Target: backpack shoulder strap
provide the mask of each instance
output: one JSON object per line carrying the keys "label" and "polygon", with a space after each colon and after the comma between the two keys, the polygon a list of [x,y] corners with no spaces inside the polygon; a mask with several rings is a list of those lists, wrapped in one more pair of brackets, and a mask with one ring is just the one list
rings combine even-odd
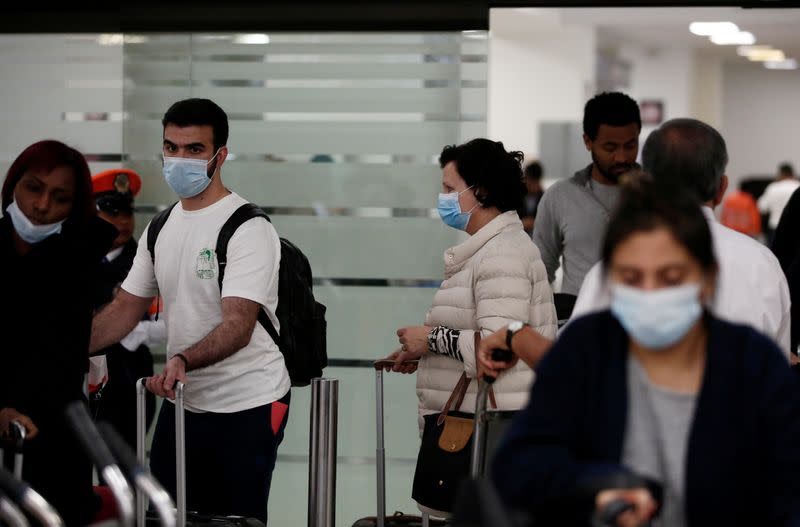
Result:
{"label": "backpack shoulder strap", "polygon": [[155,244],[158,236],[163,227],[170,215],[177,202],[175,202],[166,209],[161,211],[155,216],[153,218],[147,228],[147,248],[150,254],[153,265],[155,264]]}
{"label": "backpack shoulder strap", "polygon": [[271,221],[268,215],[259,207],[251,203],[247,203],[240,206],[226,221],[221,228],[218,237],[215,250],[219,269],[218,277],[218,281],[221,291],[227,260],[227,248],[230,240],[238,228],[245,222],[256,217],[262,217],[269,221]]}
{"label": "backpack shoulder strap", "polygon": [[[252,203],[247,203],[240,206],[226,221],[221,228],[217,241],[215,250],[218,264],[218,282],[221,293],[227,260],[227,248],[230,240],[235,232],[242,224],[250,219],[257,217],[262,217],[271,222],[269,217],[264,210]],[[275,343],[279,344],[279,336],[277,331],[264,310],[259,310],[258,320],[267,331]]]}

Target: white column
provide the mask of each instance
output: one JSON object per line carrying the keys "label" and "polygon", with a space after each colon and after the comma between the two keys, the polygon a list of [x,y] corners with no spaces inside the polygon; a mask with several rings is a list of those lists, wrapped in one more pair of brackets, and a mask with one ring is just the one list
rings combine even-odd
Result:
{"label": "white column", "polygon": [[539,156],[539,123],[546,121],[581,121],[584,103],[594,94],[595,62],[595,29],[591,26],[565,24],[556,9],[492,9],[490,17],[489,69],[488,74],[488,134],[490,138],[503,141],[507,149],[522,150],[528,160]]}

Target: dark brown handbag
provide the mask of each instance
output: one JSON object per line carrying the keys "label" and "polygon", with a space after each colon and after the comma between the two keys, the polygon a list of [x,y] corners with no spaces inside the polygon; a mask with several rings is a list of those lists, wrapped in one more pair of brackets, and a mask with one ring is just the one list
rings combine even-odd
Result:
{"label": "dark brown handbag", "polygon": [[[474,426],[474,414],[459,411],[471,380],[463,372],[441,413],[424,416],[424,429],[413,482],[412,497],[419,504],[438,511],[451,512],[457,490],[462,481],[469,478],[472,446],[472,434]],[[490,399],[492,406],[496,408],[494,393],[490,390]],[[476,333],[476,351],[480,336]]]}

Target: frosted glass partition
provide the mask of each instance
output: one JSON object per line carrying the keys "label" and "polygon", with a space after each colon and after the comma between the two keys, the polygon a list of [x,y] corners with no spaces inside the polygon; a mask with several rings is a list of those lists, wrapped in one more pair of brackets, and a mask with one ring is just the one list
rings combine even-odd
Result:
{"label": "frosted glass partition", "polygon": [[[340,379],[339,464],[337,524],[348,525],[356,518],[374,513],[374,373],[368,363],[395,350],[397,327],[421,323],[442,276],[442,252],[464,236],[442,225],[434,210],[441,174],[436,160],[443,146],[485,135],[487,43],[485,33],[449,33],[335,34],[159,34],[125,35],[123,144],[127,164],[145,176],[138,224],[141,230],[154,211],[175,199],[160,177],[161,117],[170,104],[187,96],[214,99],[230,116],[229,158],[223,169],[223,179],[231,188],[268,210],[279,233],[297,244],[309,257],[315,276],[317,297],[328,306],[330,367],[325,374]],[[289,425],[272,486],[270,518],[275,525],[303,525],[306,519],[309,389],[294,389]],[[393,475],[388,488],[389,509],[415,510],[409,495],[418,441],[414,376],[387,375],[387,454]]]}
{"label": "frosted glass partition", "polygon": [[26,35],[8,34],[0,36],[0,116],[4,132],[0,141],[0,182],[4,179],[11,162],[28,145],[43,139],[56,139],[75,147],[86,155],[94,172],[120,165],[122,158],[122,76],[123,54],[121,45],[111,45],[98,34],[72,35],[68,34]]}
{"label": "frosted glass partition", "polygon": [[[86,154],[93,172],[123,165],[135,169],[145,181],[137,202],[137,233],[141,233],[154,212],[176,199],[161,177],[161,117],[170,104],[188,96],[213,98],[230,116],[229,158],[222,173],[231,189],[267,209],[281,235],[293,240],[309,257],[314,272],[317,298],[328,306],[330,367],[325,374],[340,379],[339,445],[337,523],[342,526],[375,512],[374,447],[374,372],[368,364],[396,349],[396,328],[421,323],[442,276],[442,251],[461,240],[464,235],[442,225],[434,210],[441,175],[436,159],[443,146],[486,135],[487,34],[482,32],[452,33],[96,34],[0,35],[0,115],[6,132],[0,140],[0,175],[25,146],[47,137],[62,140]],[[387,510],[413,511],[411,481],[418,444],[414,376],[386,375],[386,439],[388,463]],[[306,521],[309,389],[294,389],[288,427],[273,482],[270,505],[271,525],[303,525]]]}

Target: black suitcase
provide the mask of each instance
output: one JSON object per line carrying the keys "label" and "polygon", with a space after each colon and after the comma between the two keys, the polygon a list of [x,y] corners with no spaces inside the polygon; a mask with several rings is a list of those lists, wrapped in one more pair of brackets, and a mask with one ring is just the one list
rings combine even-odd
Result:
{"label": "black suitcase", "polygon": [[[385,481],[386,477],[385,466],[384,431],[383,379],[383,369],[395,365],[394,361],[388,360],[380,360],[373,363],[376,374],[376,469],[377,495],[377,515],[358,519],[351,527],[434,527],[445,526],[446,522],[429,518],[426,514],[418,515],[407,515],[399,511],[390,516],[386,516],[385,493]],[[410,365],[419,361],[408,361]]]}
{"label": "black suitcase", "polygon": [[[176,510],[177,518],[176,527],[264,527],[264,523],[257,519],[238,516],[219,516],[195,512],[186,510],[185,436],[184,417],[184,396],[185,384],[178,382],[175,389],[176,459]],[[137,381],[137,434],[136,449],[138,462],[143,466],[147,466],[145,458],[146,398],[145,378]],[[137,493],[136,505],[137,521],[137,527],[154,527],[163,525],[160,516],[154,512],[146,511],[145,496],[141,493]]]}
{"label": "black suitcase", "polygon": [[[0,525],[7,525],[11,527],[26,527],[30,524],[21,507],[6,493],[10,493],[10,489],[3,489],[6,491],[0,490]],[[10,423],[11,435],[10,444],[13,458],[11,462],[13,465],[12,471],[8,474],[13,474],[13,478],[21,482],[22,481],[23,445],[26,438],[26,429],[19,421],[15,420]],[[5,470],[5,451],[1,442],[0,445],[0,470]]]}

